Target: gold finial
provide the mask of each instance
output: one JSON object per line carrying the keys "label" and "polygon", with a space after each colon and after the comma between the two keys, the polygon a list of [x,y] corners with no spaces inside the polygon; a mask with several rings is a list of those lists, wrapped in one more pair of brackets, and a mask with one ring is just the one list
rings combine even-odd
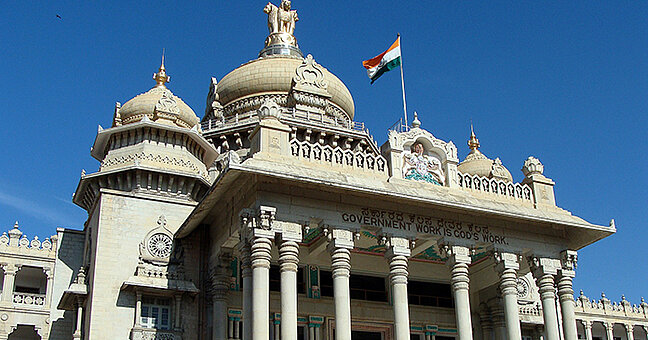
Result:
{"label": "gold finial", "polygon": [[467,143],[470,149],[473,150],[477,150],[480,146],[479,140],[477,139],[475,134],[474,131],[472,121],[471,123],[471,136]]}
{"label": "gold finial", "polygon": [[155,88],[156,87],[161,87],[166,88],[165,84],[169,82],[171,77],[167,75],[165,71],[164,61],[165,57],[165,52],[163,48],[161,67],[160,65],[158,72],[153,74],[153,78],[156,82]]}

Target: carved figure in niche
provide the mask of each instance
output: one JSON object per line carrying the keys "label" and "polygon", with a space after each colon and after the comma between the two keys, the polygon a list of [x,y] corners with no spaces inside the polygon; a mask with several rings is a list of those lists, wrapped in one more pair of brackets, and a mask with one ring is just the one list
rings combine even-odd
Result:
{"label": "carved figure in niche", "polygon": [[268,14],[268,26],[270,34],[277,33],[286,33],[293,35],[295,27],[295,24],[299,19],[295,10],[291,10],[291,2],[288,0],[282,0],[280,6],[278,7],[269,2],[264,9],[264,13]]}
{"label": "carved figure in niche", "polygon": [[403,177],[409,179],[423,181],[439,185],[444,185],[444,181],[445,177],[443,171],[441,161],[437,158],[426,154],[423,145],[417,141],[411,147],[410,152],[405,152],[403,159]]}

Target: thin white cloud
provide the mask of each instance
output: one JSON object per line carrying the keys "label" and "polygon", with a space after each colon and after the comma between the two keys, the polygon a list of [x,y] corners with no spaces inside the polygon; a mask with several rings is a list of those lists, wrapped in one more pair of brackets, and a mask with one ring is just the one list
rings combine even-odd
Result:
{"label": "thin white cloud", "polygon": [[58,226],[61,225],[75,225],[74,218],[61,212],[51,207],[45,206],[37,202],[28,200],[17,196],[0,191],[0,204],[8,206],[21,211],[39,219],[46,220],[53,223]]}

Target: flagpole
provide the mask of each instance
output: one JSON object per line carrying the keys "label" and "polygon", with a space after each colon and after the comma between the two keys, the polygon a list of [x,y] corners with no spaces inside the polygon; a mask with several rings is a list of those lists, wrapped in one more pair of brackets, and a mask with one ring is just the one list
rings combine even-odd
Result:
{"label": "flagpole", "polygon": [[[401,50],[401,54],[400,59],[401,57],[400,66],[401,76],[402,94],[403,100],[404,118],[405,126],[408,126],[408,118],[407,113],[406,100],[404,82],[403,67],[402,46],[399,40],[399,47]],[[397,33],[398,39],[400,39],[400,33]]]}

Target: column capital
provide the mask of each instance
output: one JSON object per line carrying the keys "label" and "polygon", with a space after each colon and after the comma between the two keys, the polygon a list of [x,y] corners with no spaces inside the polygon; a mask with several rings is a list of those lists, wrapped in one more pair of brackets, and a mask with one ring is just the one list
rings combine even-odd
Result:
{"label": "column capital", "polygon": [[354,239],[355,237],[354,232],[348,230],[342,229],[333,228],[325,224],[324,229],[324,233],[327,237],[329,242],[328,247],[330,252],[336,248],[342,248],[351,250],[354,246]]}
{"label": "column capital", "polygon": [[528,261],[534,276],[537,279],[543,276],[548,275],[554,276],[559,272],[557,271],[561,268],[561,264],[560,260],[551,258],[535,256],[531,255],[528,260]]}
{"label": "column capital", "polygon": [[501,272],[507,269],[511,269],[516,271],[520,269],[520,264],[521,256],[517,254],[497,251],[493,251],[493,257],[496,263],[495,267],[497,271]]}
{"label": "column capital", "polygon": [[22,265],[16,264],[9,264],[5,263],[1,265],[5,275],[9,275],[13,276],[17,274],[17,273],[22,267]]}
{"label": "column capital", "polygon": [[302,232],[303,226],[300,224],[289,222],[277,221],[273,223],[276,225],[273,229],[278,230],[278,235],[281,241],[285,241],[302,242]]}
{"label": "column capital", "polygon": [[561,262],[560,275],[566,276],[575,277],[575,270],[577,266],[577,262],[578,258],[577,252],[572,250],[565,250],[561,252]]}
{"label": "column capital", "polygon": [[411,249],[412,241],[406,238],[390,236],[391,235],[384,235],[379,239],[379,243],[383,244],[387,246],[387,251],[385,254],[386,257],[390,258],[394,256],[400,256],[411,257]]}
{"label": "column capital", "polygon": [[230,277],[228,274],[229,267],[232,260],[232,256],[231,252],[221,252],[216,261],[215,265],[212,270],[211,280],[212,285],[213,299],[216,300],[226,300],[229,290],[230,283],[229,281]]}
{"label": "column capital", "polygon": [[634,330],[634,327],[635,325],[631,323],[625,323],[623,324],[626,330],[627,331],[629,332]]}
{"label": "column capital", "polygon": [[292,271],[296,272],[298,270],[299,256],[299,246],[296,241],[288,240],[284,240],[280,242],[279,251],[280,272],[288,271]]}
{"label": "column capital", "polygon": [[609,322],[603,322],[603,324],[606,330],[612,330],[612,332],[615,324],[614,322],[607,321]]}
{"label": "column capital", "polygon": [[583,325],[584,328],[587,329],[591,329],[593,324],[594,323],[590,320],[580,320]]}
{"label": "column capital", "polygon": [[445,244],[439,246],[441,253],[448,257],[447,265],[454,265],[458,263],[463,263],[468,265],[472,262],[471,253],[471,249],[467,247],[463,246]]}

